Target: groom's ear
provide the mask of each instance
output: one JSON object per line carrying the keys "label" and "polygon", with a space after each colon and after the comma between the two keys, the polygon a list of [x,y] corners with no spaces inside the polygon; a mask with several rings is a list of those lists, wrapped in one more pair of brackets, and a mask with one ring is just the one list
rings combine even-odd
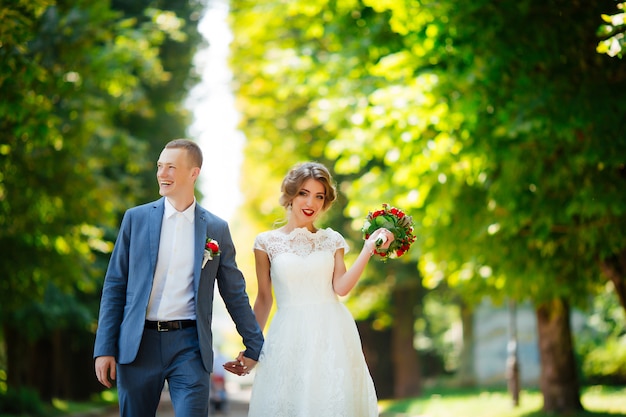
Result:
{"label": "groom's ear", "polygon": [[198,178],[200,173],[200,168],[198,167],[193,167],[191,173],[192,179],[195,181],[193,182],[197,181]]}

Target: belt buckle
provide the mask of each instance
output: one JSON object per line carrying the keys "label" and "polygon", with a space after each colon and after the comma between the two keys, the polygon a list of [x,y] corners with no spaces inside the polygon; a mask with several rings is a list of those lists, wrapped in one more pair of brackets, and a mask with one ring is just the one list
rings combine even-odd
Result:
{"label": "belt buckle", "polygon": [[169,331],[169,327],[167,326],[167,322],[157,321],[157,331],[160,332],[165,332]]}

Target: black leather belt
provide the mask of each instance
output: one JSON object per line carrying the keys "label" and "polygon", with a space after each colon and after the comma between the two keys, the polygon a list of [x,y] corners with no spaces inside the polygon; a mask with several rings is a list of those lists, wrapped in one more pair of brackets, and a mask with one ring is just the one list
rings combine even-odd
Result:
{"label": "black leather belt", "polygon": [[185,320],[163,321],[150,321],[146,320],[145,324],[145,328],[150,329],[155,329],[160,332],[165,332],[173,330],[180,330],[185,328],[194,327],[196,326],[196,320]]}

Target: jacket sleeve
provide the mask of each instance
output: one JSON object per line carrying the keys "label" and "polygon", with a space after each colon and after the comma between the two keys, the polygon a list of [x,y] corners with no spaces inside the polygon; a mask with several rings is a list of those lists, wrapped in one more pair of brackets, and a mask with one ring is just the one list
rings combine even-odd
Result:
{"label": "jacket sleeve", "polygon": [[237,266],[235,257],[236,253],[228,225],[224,222],[224,229],[221,234],[222,242],[220,242],[220,262],[217,273],[217,277],[218,289],[227,309],[235,324],[238,333],[242,336],[244,344],[246,348],[244,355],[254,360],[258,360],[264,340],[263,334],[259,326],[250,304],[246,289],[246,285],[244,277],[242,273]]}
{"label": "jacket sleeve", "polygon": [[128,210],[124,216],[116,242],[110,259],[103,286],[94,350],[94,358],[101,356],[113,356],[118,357],[118,342],[120,330],[126,299],[126,291],[128,279],[129,263],[130,229],[130,216]]}

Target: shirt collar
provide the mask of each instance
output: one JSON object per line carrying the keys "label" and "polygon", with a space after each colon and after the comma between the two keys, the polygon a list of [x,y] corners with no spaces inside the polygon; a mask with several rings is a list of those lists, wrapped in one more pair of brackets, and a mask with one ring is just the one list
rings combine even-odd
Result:
{"label": "shirt collar", "polygon": [[[194,195],[194,200],[192,204],[185,210],[181,212],[186,219],[191,223],[194,223],[195,215],[196,199]],[[165,206],[164,216],[167,220],[176,214],[179,213],[169,201],[166,197],[165,200]]]}

